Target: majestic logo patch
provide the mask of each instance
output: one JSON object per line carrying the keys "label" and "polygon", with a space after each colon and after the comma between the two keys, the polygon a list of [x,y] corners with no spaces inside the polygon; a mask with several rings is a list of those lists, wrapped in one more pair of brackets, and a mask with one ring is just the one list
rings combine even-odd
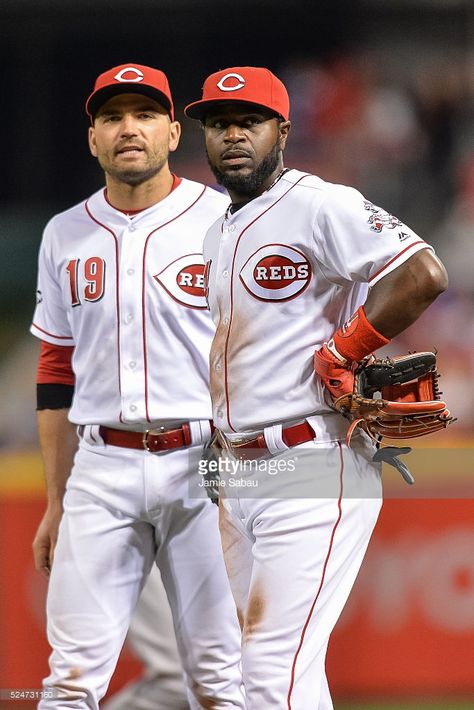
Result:
{"label": "majestic logo patch", "polygon": [[269,244],[256,251],[247,261],[239,273],[240,279],[247,291],[261,301],[286,301],[296,297],[306,289],[310,282],[312,274],[311,266],[305,255],[296,248],[280,244]]}
{"label": "majestic logo patch", "polygon": [[368,200],[364,200],[364,209],[371,212],[368,222],[371,230],[380,234],[385,226],[389,229],[394,229],[395,227],[402,226],[402,222],[397,218],[384,210],[376,206]]}
{"label": "majestic logo patch", "polygon": [[170,264],[158,274],[153,277],[167,292],[174,300],[183,305],[191,308],[202,309],[207,309],[204,285],[204,272],[205,268],[201,254],[190,254],[179,258]]}

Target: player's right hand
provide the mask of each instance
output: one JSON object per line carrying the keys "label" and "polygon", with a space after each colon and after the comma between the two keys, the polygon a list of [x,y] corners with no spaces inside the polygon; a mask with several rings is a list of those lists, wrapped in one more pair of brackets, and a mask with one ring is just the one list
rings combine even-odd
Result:
{"label": "player's right hand", "polygon": [[39,525],[32,544],[34,561],[36,570],[43,574],[44,576],[49,577],[53,560],[54,550],[56,544],[59,526],[63,511],[62,505],[49,505]]}

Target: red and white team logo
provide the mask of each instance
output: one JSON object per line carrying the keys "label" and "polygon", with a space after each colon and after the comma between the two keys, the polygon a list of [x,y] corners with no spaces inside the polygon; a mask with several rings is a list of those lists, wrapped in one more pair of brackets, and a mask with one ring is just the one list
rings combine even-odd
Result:
{"label": "red and white team logo", "polygon": [[389,229],[394,229],[395,227],[402,226],[402,222],[398,218],[384,210],[376,206],[368,200],[364,200],[364,208],[371,213],[368,220],[367,220],[371,230],[377,233],[380,234],[385,226]]}
{"label": "red and white team logo", "polygon": [[311,281],[312,273],[311,266],[306,256],[296,248],[281,244],[269,244],[256,251],[247,261],[239,273],[240,279],[246,290],[258,299],[264,301],[285,301],[295,298],[305,290]]}
{"label": "red and white team logo", "polygon": [[240,74],[236,73],[228,73],[220,79],[220,80],[217,84],[217,86],[221,91],[226,92],[239,90],[245,86],[245,79]]}
{"label": "red and white team logo", "polygon": [[190,308],[203,309],[207,309],[204,285],[204,266],[202,254],[188,254],[174,261],[154,277],[173,299],[179,303]]}
{"label": "red and white team logo", "polygon": [[114,76],[114,79],[119,82],[139,82],[143,81],[144,77],[143,72],[135,67],[132,66],[121,69],[121,71]]}

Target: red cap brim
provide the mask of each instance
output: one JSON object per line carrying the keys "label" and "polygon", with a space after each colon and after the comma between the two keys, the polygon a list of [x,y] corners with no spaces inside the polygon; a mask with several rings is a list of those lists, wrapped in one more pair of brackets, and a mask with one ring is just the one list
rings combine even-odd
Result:
{"label": "red cap brim", "polygon": [[170,114],[171,120],[174,120],[173,106],[166,95],[155,88],[141,84],[117,84],[104,87],[92,93],[87,100],[85,107],[88,114],[92,120],[101,106],[112,97],[124,93],[138,93],[149,97],[156,101]]}

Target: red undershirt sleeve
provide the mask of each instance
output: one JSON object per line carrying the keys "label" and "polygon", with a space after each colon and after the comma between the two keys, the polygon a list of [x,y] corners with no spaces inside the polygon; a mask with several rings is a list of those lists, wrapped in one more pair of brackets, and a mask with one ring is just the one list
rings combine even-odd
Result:
{"label": "red undershirt sleeve", "polygon": [[37,384],[54,383],[74,385],[75,379],[71,363],[74,346],[62,346],[54,345],[45,341],[41,341],[40,353],[38,362],[37,379]]}
{"label": "red undershirt sleeve", "polygon": [[38,362],[37,377],[37,410],[70,408],[74,392],[75,377],[72,368],[72,356],[75,346],[62,346],[54,345],[45,341],[41,341],[40,353]]}

